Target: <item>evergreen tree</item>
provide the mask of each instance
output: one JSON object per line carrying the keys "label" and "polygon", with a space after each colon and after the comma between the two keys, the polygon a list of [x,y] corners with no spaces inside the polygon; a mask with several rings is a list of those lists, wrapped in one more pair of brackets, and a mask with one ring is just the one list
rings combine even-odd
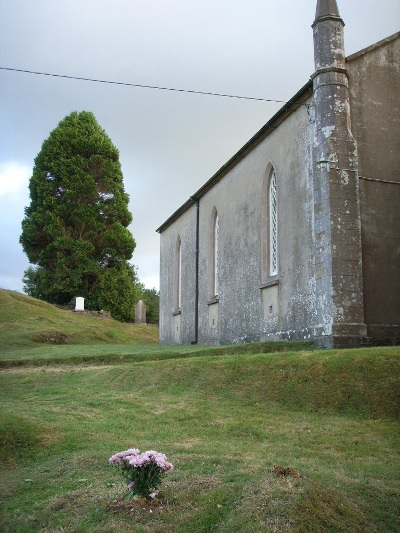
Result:
{"label": "evergreen tree", "polygon": [[146,306],[146,319],[147,323],[152,324],[158,324],[159,320],[159,294],[155,288],[151,289],[143,288],[142,291],[141,298]]}
{"label": "evergreen tree", "polygon": [[[37,276],[31,266],[25,273],[25,281],[29,280],[28,289],[51,303],[66,303],[76,296],[84,296],[95,308],[100,301],[112,303],[106,293],[120,281],[126,298],[136,298],[135,273],[127,262],[132,257],[135,241],[127,228],[133,218],[127,207],[129,198],[125,192],[118,150],[90,112],[72,113],[62,120],[43,143],[41,150],[35,159],[33,173],[29,183],[31,203],[25,210],[20,241],[31,263],[38,266]],[[120,320],[130,320],[131,315],[125,312],[118,314]],[[132,284],[127,283],[127,271],[129,275]]]}

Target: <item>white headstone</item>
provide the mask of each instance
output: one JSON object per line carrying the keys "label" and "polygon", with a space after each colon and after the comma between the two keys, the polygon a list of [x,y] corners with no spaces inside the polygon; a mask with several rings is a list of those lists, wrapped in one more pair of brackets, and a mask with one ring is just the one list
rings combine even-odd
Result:
{"label": "white headstone", "polygon": [[78,311],[83,311],[84,309],[84,300],[86,300],[82,297],[76,297],[76,303],[75,310]]}

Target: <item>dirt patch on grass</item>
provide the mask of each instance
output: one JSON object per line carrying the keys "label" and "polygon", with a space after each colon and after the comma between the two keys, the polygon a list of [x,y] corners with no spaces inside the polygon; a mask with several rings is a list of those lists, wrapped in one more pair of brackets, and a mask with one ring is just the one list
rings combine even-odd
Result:
{"label": "dirt patch on grass", "polygon": [[300,477],[300,473],[297,471],[292,467],[288,466],[275,465],[272,469],[272,473],[273,473],[275,477],[292,477],[296,478]]}
{"label": "dirt patch on grass", "polygon": [[156,500],[152,501],[148,501],[144,499],[133,499],[128,501],[120,500],[111,503],[106,506],[106,510],[111,513],[117,515],[115,514],[135,515],[147,513],[161,514],[164,510],[164,506],[161,502]]}
{"label": "dirt patch on grass", "polygon": [[71,508],[76,502],[81,500],[83,495],[88,491],[85,489],[69,492],[68,494],[56,496],[48,505],[48,509],[52,511],[58,511],[65,508]]}
{"label": "dirt patch on grass", "polygon": [[67,334],[61,331],[57,330],[50,331],[46,331],[34,334],[29,338],[33,341],[38,343],[51,344],[59,345],[64,344],[69,344],[70,340]]}

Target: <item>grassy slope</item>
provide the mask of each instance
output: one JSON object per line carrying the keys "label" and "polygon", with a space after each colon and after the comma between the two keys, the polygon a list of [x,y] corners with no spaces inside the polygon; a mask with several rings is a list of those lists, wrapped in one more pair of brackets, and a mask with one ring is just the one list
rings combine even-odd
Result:
{"label": "grassy slope", "polygon": [[[241,354],[228,346],[220,356],[217,349],[205,349],[187,358],[92,366],[63,364],[31,367],[13,367],[0,371],[0,455],[3,503],[1,531],[67,531],[176,532],[328,532],[391,532],[399,530],[400,470],[398,451],[399,432],[400,354],[397,347],[334,351],[308,351],[283,353]],[[106,464],[110,454],[131,446],[162,450],[175,465],[175,471],[166,479],[159,497],[150,505],[125,504],[119,499],[124,492],[117,473]],[[28,355],[35,349],[29,335],[41,332],[33,317],[55,312],[38,302],[40,310],[23,317],[24,310],[6,315],[20,325]],[[84,337],[94,319],[67,326],[88,345],[51,346],[53,360],[57,360],[57,350],[80,350],[108,348],[115,354],[118,348],[105,344],[94,346],[95,339]],[[13,339],[18,345],[18,326],[12,334],[0,330],[0,343],[8,354],[5,339]],[[146,358],[152,353],[150,345],[125,346]],[[276,464],[293,467],[291,476],[277,476]],[[252,346],[261,351],[270,347]],[[20,355],[21,344],[14,348]],[[120,335],[117,322],[115,335]]]}
{"label": "grassy slope", "polygon": [[122,323],[112,320],[94,318],[69,311],[65,311],[47,303],[16,292],[0,289],[0,324],[1,354],[22,351],[40,344],[52,344],[52,338],[59,338],[64,344],[130,344],[157,343],[158,332],[156,328]]}
{"label": "grassy slope", "polygon": [[212,348],[192,345],[166,346],[158,346],[158,329],[154,327],[126,324],[111,320],[95,318],[63,310],[44,302],[19,293],[0,289],[0,367],[20,365],[73,363],[108,363],[133,360],[159,360],[168,358],[183,357],[196,353],[231,353],[269,351],[278,349],[283,351],[304,349],[305,343],[282,343],[277,348],[275,343],[266,343],[256,346]]}

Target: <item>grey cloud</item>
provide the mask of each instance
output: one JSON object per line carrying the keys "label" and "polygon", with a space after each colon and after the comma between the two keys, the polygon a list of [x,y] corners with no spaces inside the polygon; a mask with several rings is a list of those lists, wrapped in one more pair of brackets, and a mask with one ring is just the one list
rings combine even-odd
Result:
{"label": "grey cloud", "polygon": [[[312,31],[310,27],[315,13],[316,0],[192,0],[149,1],[135,0],[42,0],[36,2],[22,0],[2,0],[2,15],[0,21],[0,44],[2,66],[135,83],[244,95],[283,100],[289,99],[307,80],[313,69]],[[31,167],[43,141],[62,119],[73,110],[91,110],[119,150],[126,189],[131,197],[130,207],[134,218],[132,232],[138,244],[132,261],[139,266],[139,276],[152,277],[158,270],[159,244],[155,229],[232,156],[276,111],[279,105],[76,81],[0,71],[0,163],[13,162]],[[372,0],[338,0],[340,11],[346,23],[346,47],[348,55],[397,31],[400,9],[398,0],[379,2]],[[0,212],[0,247],[1,251],[0,284],[11,286],[10,275],[20,280],[29,261],[22,254],[18,240],[23,210],[20,199],[15,199],[7,212]]]}

